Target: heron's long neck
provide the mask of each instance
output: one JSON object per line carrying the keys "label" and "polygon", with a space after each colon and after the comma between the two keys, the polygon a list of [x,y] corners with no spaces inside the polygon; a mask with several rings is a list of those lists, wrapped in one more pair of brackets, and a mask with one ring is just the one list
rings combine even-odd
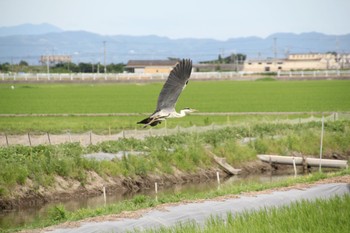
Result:
{"label": "heron's long neck", "polygon": [[180,113],[174,113],[173,116],[175,118],[179,118],[187,116],[186,115],[186,111],[184,110],[180,110]]}

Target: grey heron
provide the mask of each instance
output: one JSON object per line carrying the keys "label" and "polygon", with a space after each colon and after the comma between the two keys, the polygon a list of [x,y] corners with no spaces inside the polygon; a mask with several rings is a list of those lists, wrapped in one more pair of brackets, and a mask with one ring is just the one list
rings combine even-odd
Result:
{"label": "grey heron", "polygon": [[184,117],[188,113],[194,112],[196,110],[189,108],[185,108],[180,111],[180,113],[176,112],[175,107],[177,101],[179,96],[188,83],[191,74],[192,68],[192,61],[189,59],[182,59],[173,69],[170,73],[159,95],[157,104],[156,111],[148,117],[136,123],[139,124],[144,124],[144,127],[151,126],[156,126],[163,121],[168,118],[177,118]]}

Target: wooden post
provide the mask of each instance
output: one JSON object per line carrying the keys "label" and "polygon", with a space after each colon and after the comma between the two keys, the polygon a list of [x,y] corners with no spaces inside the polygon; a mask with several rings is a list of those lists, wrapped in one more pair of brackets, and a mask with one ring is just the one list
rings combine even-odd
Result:
{"label": "wooden post", "polygon": [[71,137],[70,131],[69,133],[68,131],[69,140],[70,144],[72,142]]}
{"label": "wooden post", "polygon": [[294,177],[297,177],[297,170],[296,166],[295,159],[293,156],[293,163],[294,173]]}
{"label": "wooden post", "polygon": [[158,200],[158,196],[157,198],[158,190],[158,185],[156,181],[155,183],[155,190],[156,198],[155,196],[156,200],[157,202]]}
{"label": "wooden post", "polygon": [[6,133],[5,132],[6,145],[9,146],[8,137]]}
{"label": "wooden post", "polygon": [[103,189],[104,203],[105,206],[106,204],[106,189],[104,185]]}
{"label": "wooden post", "polygon": [[90,139],[90,146],[92,143],[92,132],[90,130],[90,135],[89,133]]}
{"label": "wooden post", "polygon": [[47,135],[50,146],[51,144],[51,142],[49,132],[47,132]]}
{"label": "wooden post", "polygon": [[28,134],[29,145],[32,146],[30,135],[29,131]]}
{"label": "wooden post", "polygon": [[218,171],[216,173],[217,177],[217,181],[219,188],[220,186],[220,176]]}
{"label": "wooden post", "polygon": [[308,172],[308,167],[306,159],[303,154],[302,156],[302,162],[303,170],[303,174],[307,174]]}

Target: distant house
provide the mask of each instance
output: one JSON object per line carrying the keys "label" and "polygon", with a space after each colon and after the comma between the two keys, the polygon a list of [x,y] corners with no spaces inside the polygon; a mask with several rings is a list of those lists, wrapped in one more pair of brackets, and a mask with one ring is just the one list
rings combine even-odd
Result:
{"label": "distant house", "polygon": [[175,67],[178,62],[177,60],[129,60],[125,68],[126,71],[130,73],[170,73],[171,70]]}
{"label": "distant house", "polygon": [[252,59],[246,61],[244,65],[244,71],[257,72],[271,71],[274,72],[278,71],[305,70],[316,70],[335,69],[348,68],[350,65],[350,54],[339,54],[337,55],[329,53],[308,53],[306,54],[291,54],[285,59],[260,59],[256,60]]}

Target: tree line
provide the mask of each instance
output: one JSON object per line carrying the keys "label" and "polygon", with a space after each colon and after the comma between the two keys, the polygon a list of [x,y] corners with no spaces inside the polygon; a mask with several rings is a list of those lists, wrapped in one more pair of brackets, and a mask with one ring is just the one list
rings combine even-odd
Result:
{"label": "tree line", "polygon": [[45,73],[49,71],[51,73],[104,73],[105,71],[109,73],[120,73],[124,72],[125,64],[120,63],[116,64],[112,63],[105,66],[99,63],[87,63],[81,62],[77,64],[72,62],[66,63],[62,63],[52,64],[48,67],[45,65],[29,65],[26,61],[22,60],[17,64],[11,64],[7,62],[0,64],[0,72],[5,73],[13,72],[14,73]]}

